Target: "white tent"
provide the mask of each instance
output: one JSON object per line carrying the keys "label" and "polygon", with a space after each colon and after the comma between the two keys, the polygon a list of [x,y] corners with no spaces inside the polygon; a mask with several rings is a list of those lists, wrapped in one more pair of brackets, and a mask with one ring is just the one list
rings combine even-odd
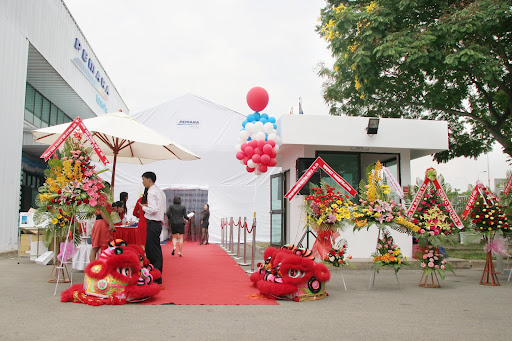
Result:
{"label": "white tent", "polygon": [[[136,201],[142,193],[141,175],[146,171],[154,171],[157,177],[156,183],[162,190],[189,190],[200,189],[208,191],[208,202],[210,206],[210,242],[220,241],[220,223],[222,217],[233,217],[236,223],[239,216],[248,218],[248,224],[252,222],[253,212],[256,212],[257,224],[257,241],[266,241],[270,240],[270,175],[280,170],[270,167],[268,172],[259,176],[247,172],[244,166],[235,157],[235,149],[242,123],[247,116],[192,94],[188,94],[131,115],[140,122],[185,147],[201,157],[201,160],[189,161],[170,160],[141,165],[119,164],[116,171],[115,201],[119,199],[119,193],[124,191],[129,193],[128,210],[130,216]],[[168,201],[173,199],[168,197]]]}

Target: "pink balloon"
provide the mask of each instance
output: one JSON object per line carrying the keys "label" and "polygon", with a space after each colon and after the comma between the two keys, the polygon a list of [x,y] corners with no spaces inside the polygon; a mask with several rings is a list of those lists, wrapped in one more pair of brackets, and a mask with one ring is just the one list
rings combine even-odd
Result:
{"label": "pink balloon", "polygon": [[244,142],[244,143],[241,144],[241,151],[243,152],[248,145],[248,144]]}
{"label": "pink balloon", "polygon": [[255,168],[252,168],[248,166],[246,168],[247,172],[251,173],[255,171]]}
{"label": "pink balloon", "polygon": [[262,139],[263,140],[258,140],[257,143],[258,143],[258,147],[261,149],[266,145],[266,141]]}
{"label": "pink balloon", "polygon": [[250,158],[254,154],[254,150],[253,147],[249,146],[247,146],[244,151],[245,155],[249,157]]}
{"label": "pink balloon", "polygon": [[246,98],[247,102],[247,103],[250,108],[255,111],[258,112],[262,111],[267,105],[269,100],[269,96],[267,92],[264,88],[260,87],[254,87],[248,91]]}
{"label": "pink balloon", "polygon": [[277,151],[273,148],[272,148],[270,156],[272,157],[270,158],[275,158],[277,154]]}
{"label": "pink balloon", "polygon": [[260,164],[258,168],[260,172],[265,173],[268,169],[268,167],[266,165]]}
{"label": "pink balloon", "polygon": [[[267,144],[269,144],[273,147],[275,147],[276,144],[275,141],[270,139],[270,140],[267,141]],[[243,148],[242,149],[243,151]]]}
{"label": "pink balloon", "polygon": [[263,150],[262,152],[261,148],[258,147],[254,149],[254,154],[262,155],[263,154]]}
{"label": "pink balloon", "polygon": [[241,152],[237,152],[236,154],[236,158],[239,160],[243,160],[245,156],[245,153]]}
{"label": "pink balloon", "polygon": [[263,154],[260,159],[261,163],[261,164],[268,165],[271,159],[269,155],[267,154]]}
{"label": "pink balloon", "polygon": [[255,153],[252,157],[252,161],[255,163],[259,163],[261,162],[261,158],[260,155]]}
{"label": "pink balloon", "polygon": [[275,158],[271,158],[268,165],[269,167],[273,167],[277,164],[277,160]]}
{"label": "pink balloon", "polygon": [[266,144],[263,148],[263,152],[268,155],[271,155],[273,148],[270,144]]}
{"label": "pink balloon", "polygon": [[247,163],[250,158],[246,156],[247,157],[244,157],[242,161],[243,161],[244,165],[247,165]]}
{"label": "pink balloon", "polygon": [[256,140],[252,140],[248,142],[249,143],[247,144],[253,148],[257,148],[258,146],[258,144]]}

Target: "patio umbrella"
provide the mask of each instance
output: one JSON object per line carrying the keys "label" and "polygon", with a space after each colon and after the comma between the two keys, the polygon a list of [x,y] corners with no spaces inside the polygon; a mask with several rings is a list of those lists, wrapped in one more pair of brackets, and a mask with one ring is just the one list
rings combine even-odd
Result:
{"label": "patio umbrella", "polygon": [[[117,162],[137,164],[147,164],[155,161],[172,159],[189,160],[198,160],[199,156],[172,141],[166,137],[139,122],[134,118],[122,112],[115,112],[83,120],[84,124],[91,133],[101,149],[112,164],[113,162],[111,187],[114,188],[114,182],[116,166]],[[66,129],[70,123],[66,123],[49,127],[33,130],[34,141],[43,144],[52,144]],[[97,154],[93,153],[92,160],[98,160]]]}

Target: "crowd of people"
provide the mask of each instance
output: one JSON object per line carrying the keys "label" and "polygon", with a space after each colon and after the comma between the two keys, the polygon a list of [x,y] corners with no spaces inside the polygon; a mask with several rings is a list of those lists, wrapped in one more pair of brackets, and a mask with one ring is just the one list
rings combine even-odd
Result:
{"label": "crowd of people", "polygon": [[[156,174],[152,172],[145,172],[142,176],[142,183],[144,187],[144,193],[137,201],[133,210],[133,216],[138,219],[137,230],[137,244],[142,245],[151,264],[162,273],[163,269],[163,259],[160,238],[165,217],[167,216],[172,236],[172,256],[177,252],[179,257],[183,257],[183,246],[185,231],[185,223],[191,219],[193,213],[187,214],[186,207],[182,205],[182,200],[180,196],[175,196],[171,205],[167,209],[165,193],[156,185]],[[106,249],[113,240],[116,227],[122,226],[126,224],[128,192],[121,192],[119,201],[115,202],[111,205],[106,204],[96,210],[96,220],[93,227],[91,239],[92,248],[89,261],[95,260],[100,250]],[[200,245],[208,245],[208,232],[210,212],[209,205],[205,203],[200,222],[201,232]],[[161,284],[161,278],[155,282]]]}

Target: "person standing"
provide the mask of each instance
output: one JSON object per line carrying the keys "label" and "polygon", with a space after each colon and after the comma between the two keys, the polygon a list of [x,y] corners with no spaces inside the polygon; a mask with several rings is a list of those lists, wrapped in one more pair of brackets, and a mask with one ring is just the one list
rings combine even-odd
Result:
{"label": "person standing", "polygon": [[[142,176],[142,182],[144,187],[148,189],[147,198],[147,203],[141,205],[147,224],[147,233],[145,251],[146,251],[146,255],[152,265],[162,273],[163,268],[163,260],[160,242],[160,236],[162,228],[162,223],[164,219],[166,204],[166,198],[163,191],[155,185],[156,179],[155,173],[151,172],[145,172]],[[161,284],[162,282],[161,278],[155,281],[155,283]]]}
{"label": "person standing", "polygon": [[167,212],[167,216],[171,227],[173,247],[172,254],[175,255],[176,245],[179,239],[179,248],[178,255],[182,258],[183,238],[185,226],[185,220],[189,220],[186,214],[186,209],[181,203],[181,196],[175,196],[173,200],[173,204],[169,206]]}
{"label": "person standing", "polygon": [[102,206],[103,206],[105,210],[98,208],[96,210],[96,220],[93,227],[91,239],[92,249],[89,258],[90,262],[95,261],[98,251],[106,249],[109,247],[109,242],[113,241],[113,234],[116,230],[109,216],[113,209],[111,205],[105,202]]}
{"label": "person standing", "polygon": [[148,190],[146,187],[142,196],[138,200],[134,208],[133,212],[133,216],[138,217],[137,232],[137,244],[141,245],[141,246],[145,247],[147,234],[147,224],[141,204],[147,204],[147,194]]}
{"label": "person standing", "polygon": [[205,203],[204,208],[204,209],[202,213],[202,217],[200,223],[202,233],[200,245],[204,243],[206,245],[210,243],[208,241],[209,237],[208,231],[209,223],[209,216],[210,218],[209,205]]}
{"label": "person standing", "polygon": [[127,205],[128,197],[128,193],[126,192],[121,192],[120,195],[120,200],[123,204],[123,214],[119,217],[122,219],[128,214]]}

